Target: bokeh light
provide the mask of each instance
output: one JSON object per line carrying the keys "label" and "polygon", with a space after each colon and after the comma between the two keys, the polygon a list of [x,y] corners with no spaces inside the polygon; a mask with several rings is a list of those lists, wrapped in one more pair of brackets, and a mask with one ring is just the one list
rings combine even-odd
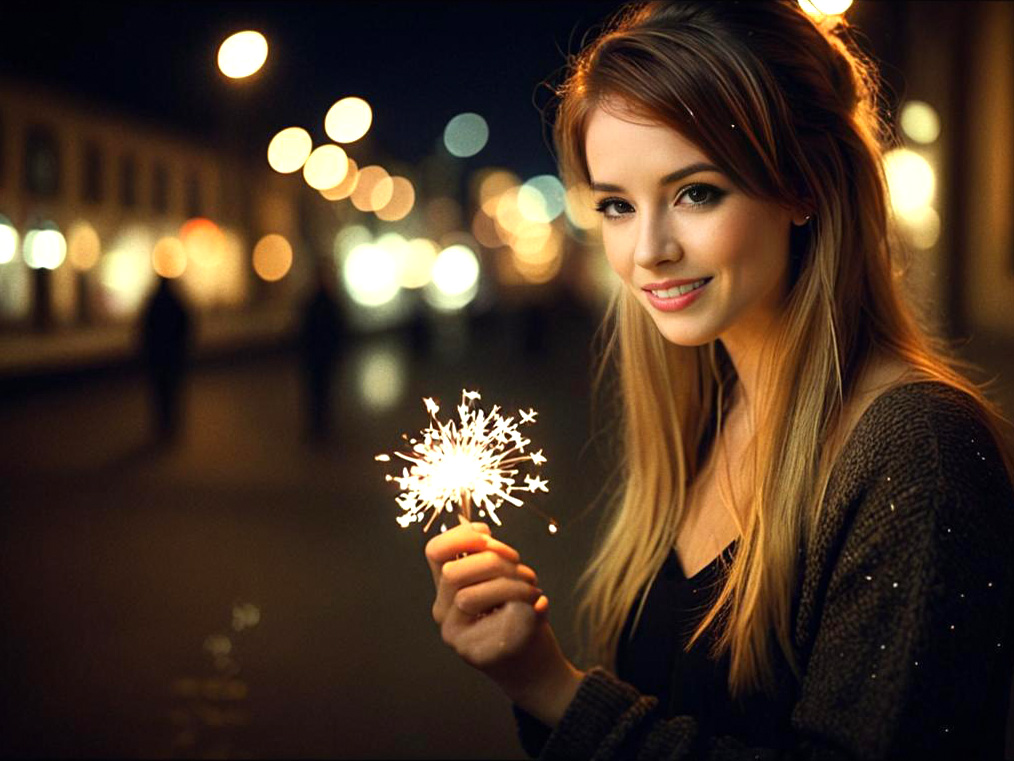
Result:
{"label": "bokeh light", "polygon": [[519,186],[521,182],[519,177],[509,170],[489,168],[477,174],[479,179],[477,192],[479,207],[485,207],[489,202],[495,204],[495,200],[500,194],[513,187]]}
{"label": "bokeh light", "polygon": [[914,214],[933,200],[935,189],[935,174],[929,162],[922,156],[908,149],[901,148],[888,151],[884,156],[884,169],[888,183],[892,207],[899,216],[904,217]]}
{"label": "bokeh light", "polygon": [[154,271],[151,265],[151,255],[154,245],[154,238],[149,228],[142,225],[130,225],[114,236],[111,244],[97,266],[98,280],[105,292],[105,302],[111,316],[122,317],[133,315],[140,307],[154,277]]}
{"label": "bokeh light", "polygon": [[488,125],[483,117],[476,113],[469,112],[455,115],[446,125],[443,136],[444,144],[449,153],[457,157],[464,158],[476,155],[484,148],[488,140],[489,134]]}
{"label": "bokeh light", "polygon": [[818,20],[827,15],[840,15],[844,13],[851,7],[853,0],[798,0],[798,4],[806,14]]}
{"label": "bokeh light", "polygon": [[372,110],[368,102],[361,98],[349,96],[341,99],[331,106],[326,115],[324,125],[326,134],[334,141],[340,143],[352,143],[362,138],[368,131],[372,123]]}
{"label": "bokeh light", "polygon": [[348,255],[353,249],[361,244],[373,242],[373,236],[369,229],[362,225],[357,225],[353,224],[342,228],[335,236],[333,247],[333,252],[339,264],[345,261]]}
{"label": "bokeh light", "polygon": [[359,173],[358,165],[353,159],[348,158],[347,172],[344,179],[334,187],[319,191],[324,198],[331,201],[337,201],[350,197],[354,191],[358,183]]}
{"label": "bokeh light", "polygon": [[343,282],[350,297],[358,304],[369,307],[383,306],[393,300],[400,290],[398,272],[398,264],[394,255],[384,247],[371,243],[361,243],[353,248],[346,257],[342,269]]}
{"label": "bokeh light", "polygon": [[79,271],[87,271],[91,269],[98,263],[101,253],[101,243],[98,233],[90,223],[82,220],[74,223],[69,230],[67,243],[68,247],[67,258],[72,267]]}
{"label": "bokeh light", "polygon": [[[376,209],[376,216],[383,221],[398,221],[407,216],[413,209],[415,202],[415,190],[410,180],[404,177],[397,176],[391,178],[391,196],[387,203]],[[371,197],[375,202],[378,191],[376,187]]]}
{"label": "bokeh light", "polygon": [[568,188],[565,195],[565,211],[568,221],[577,229],[587,231],[597,229],[601,221],[599,214],[595,211],[593,195],[587,184],[579,183]]}
{"label": "bokeh light", "polygon": [[266,38],[259,32],[248,30],[233,34],[224,41],[219,48],[217,60],[219,68],[225,76],[235,79],[245,78],[257,72],[265,63],[268,53],[268,44]]}
{"label": "bokeh light", "polygon": [[181,225],[179,237],[183,244],[189,260],[199,267],[211,268],[220,263],[223,257],[226,243],[224,234],[218,226],[210,220],[205,218],[194,218]]}
{"label": "bokeh light", "polygon": [[922,101],[913,100],[906,103],[902,108],[900,114],[900,124],[903,131],[910,139],[921,144],[931,144],[937,139],[940,133],[940,119],[935,109],[930,105]]}
{"label": "bokeh light", "polygon": [[395,408],[404,396],[406,388],[405,358],[404,353],[391,346],[368,346],[358,358],[356,370],[358,394],[366,409],[374,413],[384,412]]}
{"label": "bokeh light", "polygon": [[432,282],[425,292],[426,299],[435,308],[446,311],[452,311],[462,308],[472,301],[477,293],[480,270],[478,258],[472,249],[462,244],[457,244],[446,247],[438,255],[432,267]]}
{"label": "bokeh light", "polygon": [[480,244],[487,248],[494,249],[507,244],[500,236],[494,221],[488,214],[480,208],[475,212],[471,229],[473,235]]}
{"label": "bokeh light", "polygon": [[377,165],[370,165],[360,170],[357,184],[350,197],[352,203],[356,209],[366,212],[374,211],[377,207],[377,203],[381,202],[381,206],[389,201],[393,192],[393,184],[389,174],[384,168]]}
{"label": "bokeh light", "polygon": [[285,174],[296,172],[302,168],[310,155],[312,150],[312,138],[306,130],[300,127],[288,127],[278,132],[269,143],[267,154],[268,162],[272,169],[280,173]]}
{"label": "bokeh light", "polygon": [[931,249],[938,241],[941,230],[941,219],[936,210],[930,206],[924,206],[910,214],[904,220],[904,226],[907,237],[915,248],[923,250]]}
{"label": "bokeh light", "polygon": [[434,241],[424,238],[416,238],[408,241],[407,258],[401,263],[400,274],[400,283],[402,287],[409,289],[419,289],[429,284],[432,279],[432,269],[440,249]]}
{"label": "bokeh light", "polygon": [[19,238],[18,232],[7,217],[0,215],[0,264],[5,264],[12,261],[16,255]]}
{"label": "bokeh light", "polygon": [[293,260],[293,253],[292,248],[287,239],[279,234],[268,234],[261,238],[254,247],[252,258],[253,267],[257,275],[267,282],[273,282],[282,279],[290,270]]}
{"label": "bokeh light", "polygon": [[160,239],[153,247],[151,257],[152,267],[156,274],[164,278],[171,279],[179,278],[187,269],[187,253],[181,240],[173,236],[167,236]]}
{"label": "bokeh light", "polygon": [[55,270],[65,261],[67,250],[67,241],[61,232],[53,226],[40,229],[30,230],[25,237],[23,249],[24,260],[31,269],[42,269]]}
{"label": "bokeh light", "polygon": [[533,177],[526,181],[519,189],[517,202],[519,210],[526,219],[536,222],[551,222],[564,212],[565,204],[565,190],[561,181],[555,176],[546,174]]}
{"label": "bokeh light", "polygon": [[348,158],[346,152],[339,146],[332,144],[327,144],[318,147],[311,152],[303,167],[303,176],[308,185],[317,190],[326,190],[337,186],[346,176],[348,172]]}

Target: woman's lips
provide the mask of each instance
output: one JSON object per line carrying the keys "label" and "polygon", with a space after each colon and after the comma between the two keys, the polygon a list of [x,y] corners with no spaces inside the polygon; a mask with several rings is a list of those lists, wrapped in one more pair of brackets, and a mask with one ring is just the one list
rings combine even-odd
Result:
{"label": "woman's lips", "polygon": [[712,278],[703,278],[699,281],[701,284],[688,292],[680,295],[658,295],[662,293],[673,293],[676,287],[660,288],[645,289],[646,296],[651,304],[657,309],[664,312],[674,312],[684,309],[692,303],[703,293]]}

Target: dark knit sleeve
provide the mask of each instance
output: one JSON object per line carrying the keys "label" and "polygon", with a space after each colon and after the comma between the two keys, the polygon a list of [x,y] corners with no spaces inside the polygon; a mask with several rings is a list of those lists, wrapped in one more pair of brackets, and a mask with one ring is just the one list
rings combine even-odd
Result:
{"label": "dark knit sleeve", "polygon": [[822,522],[808,561],[802,609],[796,624],[802,677],[791,717],[791,734],[778,749],[750,747],[740,738],[702,736],[697,716],[662,717],[656,699],[642,694],[602,669],[590,670],[557,728],[529,734],[528,752],[545,759],[771,759],[1000,758],[1014,648],[1009,628],[1012,582],[1011,547],[1014,543],[1014,498],[997,449],[986,429],[960,405],[945,405],[899,412],[903,421],[875,427],[841,490],[848,494]]}

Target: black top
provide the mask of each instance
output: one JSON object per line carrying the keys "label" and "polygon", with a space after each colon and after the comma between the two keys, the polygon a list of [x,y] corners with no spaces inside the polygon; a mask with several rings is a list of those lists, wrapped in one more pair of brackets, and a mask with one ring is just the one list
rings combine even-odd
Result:
{"label": "black top", "polygon": [[689,715],[700,717],[702,728],[708,734],[731,735],[750,739],[750,745],[775,748],[789,728],[784,719],[788,714],[788,705],[771,706],[766,699],[748,698],[741,702],[732,701],[728,693],[729,659],[727,654],[716,660],[709,652],[714,642],[713,626],[686,651],[686,645],[720,591],[728,565],[735,555],[738,539],[725,548],[712,562],[688,579],[674,550],[670,552],[651,586],[636,629],[631,637],[637,606],[632,609],[620,638],[617,654],[617,677],[643,693],[658,698],[660,713],[666,717]]}
{"label": "black top", "polygon": [[797,680],[783,660],[775,663],[776,692],[735,704],[726,692],[727,661],[709,662],[705,642],[683,655],[680,645],[701,610],[691,599],[714,585],[720,562],[687,581],[672,554],[649,595],[637,633],[618,650],[618,676],[600,668],[590,669],[557,727],[552,732],[523,711],[515,709],[523,747],[531,755],[549,759],[757,759],[1002,758],[1014,655],[1014,552],[1014,493],[997,448],[972,398],[940,382],[905,384],[878,397],[860,419],[832,470],[819,523],[802,557],[792,617],[791,643],[802,674]]}

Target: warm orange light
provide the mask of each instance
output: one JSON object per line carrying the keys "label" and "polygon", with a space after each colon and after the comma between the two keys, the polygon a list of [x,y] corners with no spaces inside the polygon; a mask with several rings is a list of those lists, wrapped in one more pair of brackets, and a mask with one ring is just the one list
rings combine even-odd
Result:
{"label": "warm orange light", "polygon": [[390,199],[393,189],[389,173],[383,168],[377,165],[371,165],[360,170],[357,185],[351,195],[352,204],[359,210],[364,212],[373,211],[377,208],[376,201],[382,201],[385,205]]}
{"label": "warm orange light", "polygon": [[[378,218],[384,221],[397,221],[402,219],[410,213],[415,203],[415,191],[413,185],[407,178],[398,176],[391,178],[391,187],[392,191],[390,199],[386,204],[378,207],[375,213]],[[373,200],[377,201],[377,188],[371,196]]]}
{"label": "warm orange light", "polygon": [[217,265],[223,257],[226,243],[224,234],[218,226],[210,220],[205,218],[195,218],[184,223],[180,230],[180,239],[190,261],[201,267],[211,267]]}
{"label": "warm orange light", "polygon": [[280,280],[290,271],[293,259],[293,252],[290,244],[283,236],[276,234],[268,234],[259,240],[253,251],[253,267],[258,276],[269,282]]}
{"label": "warm orange light", "polygon": [[351,157],[348,161],[348,167],[346,175],[344,179],[334,187],[319,192],[325,199],[333,201],[341,200],[349,197],[355,189],[358,183],[359,173],[358,165]]}
{"label": "warm orange light", "polygon": [[152,267],[157,274],[168,279],[174,279],[179,277],[185,272],[187,265],[187,253],[182,242],[177,237],[162,237],[153,248],[151,256]]}
{"label": "warm orange light", "polygon": [[320,146],[312,151],[303,168],[304,178],[308,185],[317,190],[324,190],[335,187],[344,179],[348,172],[348,157],[344,150],[336,145],[328,144]]}
{"label": "warm orange light", "polygon": [[80,221],[71,226],[68,236],[68,260],[73,268],[80,271],[86,271],[91,269],[98,263],[101,252],[101,244],[97,231],[89,222]]}
{"label": "warm orange light", "polygon": [[480,208],[476,213],[473,219],[472,228],[472,234],[481,245],[487,248],[497,248],[504,245],[505,241],[501,237],[498,232],[493,219]]}
{"label": "warm orange light", "polygon": [[495,207],[496,199],[504,192],[514,187],[520,186],[521,182],[519,177],[510,171],[502,169],[491,169],[484,173],[479,185],[478,194],[479,205],[485,209],[489,203],[490,207],[486,212],[491,214]]}

